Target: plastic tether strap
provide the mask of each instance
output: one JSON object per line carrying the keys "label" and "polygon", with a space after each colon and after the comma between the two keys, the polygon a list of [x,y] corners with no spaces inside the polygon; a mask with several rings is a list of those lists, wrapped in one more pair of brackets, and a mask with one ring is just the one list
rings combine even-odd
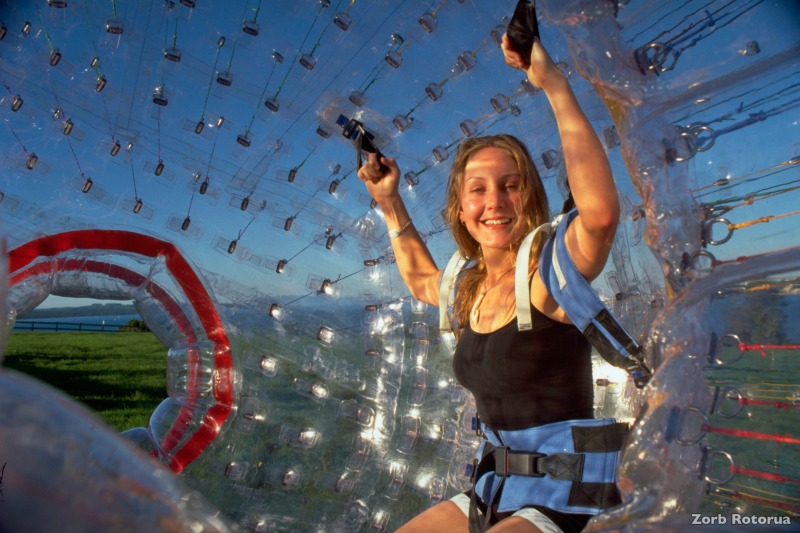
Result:
{"label": "plastic tether strap", "polygon": [[440,331],[450,331],[451,327],[447,313],[450,301],[454,300],[454,296],[455,286],[454,288],[455,277],[467,260],[458,250],[451,257],[442,275],[439,290],[439,327]]}
{"label": "plastic tether strap", "polygon": [[529,267],[529,261],[533,240],[540,231],[544,231],[548,237],[552,235],[562,218],[561,214],[552,221],[541,225],[527,235],[523,240],[518,251],[515,273],[515,292],[518,330],[523,331],[532,329],[532,317],[530,307],[530,292],[528,283]]}

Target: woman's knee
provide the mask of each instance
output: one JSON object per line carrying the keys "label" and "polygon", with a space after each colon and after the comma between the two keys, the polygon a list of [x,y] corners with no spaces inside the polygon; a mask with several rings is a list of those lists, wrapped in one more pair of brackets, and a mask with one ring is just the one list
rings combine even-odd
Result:
{"label": "woman's knee", "polygon": [[518,516],[511,516],[499,522],[491,528],[491,533],[541,533],[544,531],[525,518]]}
{"label": "woman's knee", "polygon": [[432,531],[468,531],[468,522],[467,517],[456,504],[450,501],[445,501],[430,508],[415,517],[398,529],[396,533],[410,533],[421,532],[428,533]]}

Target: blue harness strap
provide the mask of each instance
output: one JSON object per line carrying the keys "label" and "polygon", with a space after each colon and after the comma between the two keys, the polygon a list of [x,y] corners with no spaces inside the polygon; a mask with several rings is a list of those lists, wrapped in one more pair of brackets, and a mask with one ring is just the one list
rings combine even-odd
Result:
{"label": "blue harness strap", "polygon": [[[608,310],[583,276],[577,269],[568,252],[565,242],[566,228],[579,213],[574,208],[557,227],[554,238],[549,239],[544,245],[539,261],[539,273],[544,286],[574,324],[597,350],[604,359],[614,366],[625,369],[631,377],[637,387],[642,387],[650,380],[651,372],[642,359],[640,346]],[[519,264],[522,257],[518,257]]]}
{"label": "blue harness strap", "polygon": [[498,512],[514,511],[525,506],[539,505],[567,513],[596,514],[621,502],[615,483],[616,472],[628,425],[608,419],[568,420],[520,430],[493,430],[484,426],[483,433],[486,438],[478,451],[479,461],[472,473],[475,482],[471,504],[471,522],[477,522],[472,528],[480,532],[480,520],[476,508],[476,498],[480,498],[487,507],[487,517],[502,487],[496,507]]}

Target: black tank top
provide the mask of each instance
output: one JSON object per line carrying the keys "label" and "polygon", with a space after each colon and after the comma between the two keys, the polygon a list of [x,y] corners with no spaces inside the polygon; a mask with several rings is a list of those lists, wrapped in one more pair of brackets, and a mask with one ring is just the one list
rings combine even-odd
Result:
{"label": "black tank top", "polygon": [[532,306],[533,328],[519,332],[516,318],[496,331],[489,333],[476,333],[467,325],[456,347],[453,363],[455,376],[462,385],[473,393],[481,420],[494,429],[515,430],[563,420],[593,418],[593,392],[590,344],[574,325],[561,323],[553,320]]}

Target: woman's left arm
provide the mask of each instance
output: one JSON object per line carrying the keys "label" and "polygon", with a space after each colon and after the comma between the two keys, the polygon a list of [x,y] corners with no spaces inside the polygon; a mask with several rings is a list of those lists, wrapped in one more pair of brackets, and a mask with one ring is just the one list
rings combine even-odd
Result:
{"label": "woman's left arm", "polygon": [[579,215],[571,224],[566,235],[567,248],[578,270],[589,280],[598,276],[604,267],[613,243],[620,213],[619,200],[608,160],[603,147],[591,124],[579,104],[566,78],[555,65],[541,44],[536,39],[529,61],[523,61],[520,55],[513,51],[504,36],[503,49],[506,61],[510,66],[525,70],[530,82],[544,92],[550,103],[556,120],[562,144],[563,158],[570,187]]}

